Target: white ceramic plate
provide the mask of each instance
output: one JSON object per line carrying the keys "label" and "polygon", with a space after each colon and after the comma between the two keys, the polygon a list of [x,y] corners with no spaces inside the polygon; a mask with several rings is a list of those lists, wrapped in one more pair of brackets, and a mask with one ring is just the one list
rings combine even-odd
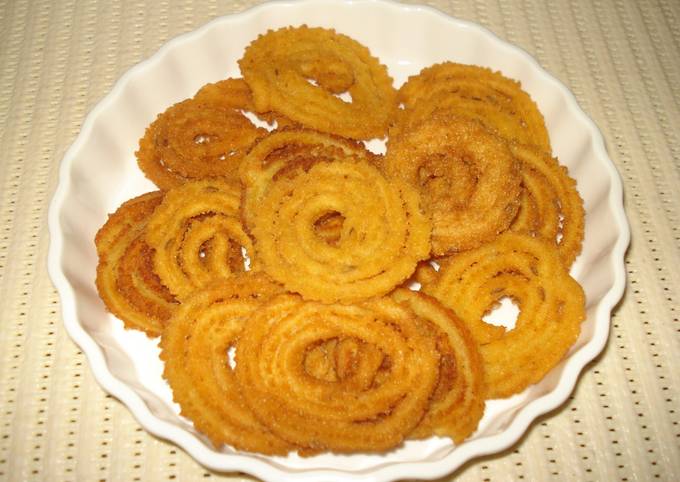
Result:
{"label": "white ceramic plate", "polygon": [[[86,119],[82,131],[62,161],[59,184],[49,214],[50,237],[49,272],[61,296],[64,323],[71,336],[86,354],[96,378],[107,391],[122,401],[147,430],[182,447],[204,466],[221,471],[242,471],[270,481],[306,480],[310,481],[343,480],[382,481],[409,478],[431,479],[450,473],[471,458],[500,451],[516,442],[535,418],[565,402],[584,366],[602,350],[608,335],[611,310],[623,293],[625,273],[622,259],[630,237],[623,208],[621,180],[607,155],[601,135],[591,120],[582,112],[571,93],[523,51],[504,42],[477,25],[452,18],[430,8],[375,1],[366,2],[315,0],[309,1],[265,4],[240,14],[222,18],[168,43],[157,54],[128,71]],[[256,456],[227,449],[216,451],[178,414],[169,389],[162,379],[157,343],[136,332],[123,330],[122,323],[107,313],[93,286],[97,259],[93,242],[96,231],[123,201],[154,188],[138,170],[133,153],[146,126],[169,105],[193,95],[201,85],[231,76],[240,76],[236,62],[247,44],[266,29],[301,24],[334,28],[362,42],[388,66],[397,86],[424,66],[447,60],[489,66],[521,81],[545,115],[555,153],[575,177],[587,210],[585,246],[572,271],[587,293],[587,318],[580,338],[565,360],[538,384],[511,399],[488,402],[485,415],[475,436],[459,446],[438,438],[410,443],[386,455],[318,456],[313,458]]]}

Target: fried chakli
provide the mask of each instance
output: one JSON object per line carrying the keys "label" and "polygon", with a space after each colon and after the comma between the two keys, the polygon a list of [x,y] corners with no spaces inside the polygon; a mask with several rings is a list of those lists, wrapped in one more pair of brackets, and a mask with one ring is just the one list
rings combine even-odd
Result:
{"label": "fried chakli", "polygon": [[216,281],[186,298],[170,321],[161,338],[161,359],[165,362],[164,375],[173,390],[173,398],[181,406],[181,414],[192,420],[196,429],[205,434],[217,448],[226,443],[237,449],[269,454],[282,455],[294,449],[292,445],[277,437],[258,421],[246,404],[229,359],[230,350],[235,349],[248,318],[266,300],[284,290],[263,274],[246,273],[229,279]]}
{"label": "fried chakli", "polygon": [[515,159],[505,141],[489,132],[479,122],[438,111],[412,130],[389,142],[383,168],[389,177],[403,180],[418,189],[422,197],[424,208],[433,221],[432,252],[437,256],[473,248],[491,240],[509,227],[518,210],[521,187],[520,165]]}
{"label": "fried chakli", "polygon": [[[355,305],[329,304],[305,301],[296,295],[281,295],[272,299],[250,316],[247,329],[240,338],[236,352],[236,374],[247,402],[254,414],[279,437],[304,448],[302,453],[314,453],[328,450],[336,452],[383,451],[397,446],[423,417],[438,377],[439,358],[434,339],[411,311],[388,298],[372,299]],[[369,346],[382,356],[382,372],[371,384],[357,385],[351,376],[340,377],[335,381],[319,378],[305,370],[305,358],[320,345],[331,340]]]}
{"label": "fried chakli", "polygon": [[[480,347],[486,378],[486,397],[491,398],[503,398],[520,392],[530,385],[538,382],[562,359],[579,335],[581,322],[585,319],[585,302],[583,288],[568,274],[553,243],[524,234],[506,232],[490,243],[476,249],[442,259],[439,273],[427,267],[418,271],[423,292],[433,296],[455,311],[467,325]],[[520,311],[513,330],[507,331],[504,327],[488,324],[482,319],[506,297],[517,303]]]}
{"label": "fried chakli", "polygon": [[163,284],[181,300],[195,290],[216,278],[226,278],[246,270],[244,252],[250,256],[253,252],[250,239],[244,231],[239,217],[240,187],[236,184],[217,179],[188,182],[167,192],[162,202],[154,212],[149,221],[146,233],[146,241],[154,250],[154,268]]}
{"label": "fried chakli", "polygon": [[[286,128],[271,133],[257,142],[242,161],[239,172],[241,182],[244,187],[242,206],[242,215],[247,226],[252,225],[253,221],[260,211],[260,206],[268,189],[277,179],[290,178],[301,172],[308,170],[317,163],[328,162],[350,158],[364,160],[375,165],[380,163],[378,156],[368,151],[362,143],[304,128]],[[338,236],[338,219],[334,220],[325,219],[319,223],[319,230],[329,232],[329,237]]]}
{"label": "fried chakli", "polygon": [[409,78],[399,91],[399,99],[404,107],[396,132],[401,132],[428,117],[437,109],[452,109],[458,114],[476,119],[490,129],[510,140],[525,144],[534,145],[544,151],[551,152],[549,137],[544,119],[536,104],[522,88],[520,83],[488,68],[451,62],[445,62],[425,68],[418,74]]}
{"label": "fried chakli", "polygon": [[517,217],[510,226],[510,230],[521,231],[540,236],[555,243],[559,254],[565,266],[568,270],[581,251],[584,234],[585,213],[582,200],[576,188],[576,182],[569,175],[566,167],[559,165],[558,160],[548,154],[527,146],[513,145],[512,150],[516,158],[522,162],[522,178],[523,192]]}
{"label": "fried chakli", "polygon": [[186,181],[214,177],[221,177],[237,180],[239,163],[247,150],[255,140],[265,135],[268,130],[257,127],[234,106],[229,105],[247,101],[237,81],[233,83],[234,96],[230,102],[226,100],[219,101],[219,96],[209,89],[198,96],[203,102],[195,98],[185,100],[174,105],[158,116],[156,120],[148,127],[136,153],[139,166],[146,176],[161,189],[168,189],[180,185]]}
{"label": "fried chakli", "polygon": [[[252,90],[256,112],[275,111],[296,122],[313,129],[355,139],[367,139],[385,136],[389,124],[397,106],[396,93],[386,67],[370,54],[367,48],[349,37],[328,29],[301,26],[271,30],[260,36],[247,47],[239,65],[244,78]],[[346,91],[351,97],[351,101],[342,100],[338,95]]]}
{"label": "fried chakli", "polygon": [[[372,165],[357,159],[314,164],[310,169],[290,178],[281,178],[272,183],[259,205],[259,211],[249,228],[254,240],[256,255],[265,271],[289,290],[299,293],[306,299],[329,302],[342,301],[349,302],[385,294],[412,274],[418,261],[427,257],[430,250],[430,222],[421,210],[419,196],[413,188],[400,180],[389,181]],[[316,223],[330,215],[343,217],[341,231],[336,242],[329,243],[326,237],[317,234]]]}
{"label": "fried chakli", "polygon": [[170,293],[160,282],[153,269],[151,261],[152,251],[144,240],[144,231],[150,216],[163,199],[163,192],[153,192],[139,196],[124,203],[110,216],[105,224],[98,232],[95,239],[99,260],[97,268],[96,284],[99,295],[111,313],[123,321],[127,328],[142,330],[150,336],[158,336],[167,320],[176,308],[176,302]]}
{"label": "fried chakli", "polygon": [[477,344],[463,322],[451,310],[446,308],[435,299],[424,294],[404,289],[397,289],[391,296],[394,300],[407,306],[419,317],[431,323],[435,330],[437,338],[437,347],[440,354],[440,373],[438,383],[434,392],[426,415],[409,438],[425,438],[434,435],[451,437],[456,443],[460,443],[475,430],[484,412],[485,402],[484,373],[482,363]]}

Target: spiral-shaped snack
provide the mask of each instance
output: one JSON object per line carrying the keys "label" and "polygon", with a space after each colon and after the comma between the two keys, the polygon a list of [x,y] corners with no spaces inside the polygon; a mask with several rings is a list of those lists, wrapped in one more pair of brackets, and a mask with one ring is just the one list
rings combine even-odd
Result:
{"label": "spiral-shaped snack", "polygon": [[[372,56],[367,48],[351,38],[329,29],[301,26],[284,28],[261,35],[247,47],[239,65],[244,78],[252,90],[256,112],[275,111],[296,122],[313,129],[355,139],[366,139],[385,136],[389,124],[397,106],[395,89],[385,66]],[[347,92],[351,97],[351,101],[345,101],[338,95]]]}
{"label": "spiral-shaped snack", "polygon": [[[278,436],[303,448],[303,452],[311,453],[327,450],[336,452],[377,451],[387,450],[398,445],[418,423],[427,409],[429,400],[438,378],[439,356],[434,338],[424,324],[407,308],[388,298],[377,298],[354,305],[328,304],[304,301],[298,295],[276,296],[250,316],[247,329],[242,333],[236,352],[236,374],[246,401],[256,416]],[[305,370],[306,360],[319,346],[331,342],[350,345],[343,349],[352,354],[352,346],[380,355],[380,363],[370,383],[358,384],[352,363],[340,363],[347,370],[330,381]],[[358,368],[365,373],[371,370]]]}
{"label": "spiral-shaped snack", "polygon": [[384,161],[384,170],[390,178],[403,180],[418,189],[423,200],[423,207],[433,221],[432,246],[433,254],[438,256],[474,248],[489,241],[508,228],[517,213],[521,188],[520,166],[512,154],[506,142],[488,131],[476,121],[451,115],[445,112],[437,112],[408,133],[390,141]]}
{"label": "spiral-shaped snack", "polygon": [[484,372],[481,358],[477,344],[463,322],[451,310],[446,308],[437,300],[425,294],[404,289],[397,289],[390,297],[408,307],[415,315],[431,324],[437,338],[437,348],[440,354],[439,378],[426,415],[409,438],[425,438],[434,435],[451,437],[456,443],[460,443],[475,430],[484,412],[485,402]]}
{"label": "spiral-shaped snack", "polygon": [[525,232],[542,237],[554,243],[566,268],[569,269],[581,251],[584,234],[585,213],[582,200],[576,188],[576,181],[570,177],[566,167],[559,165],[558,160],[548,154],[528,146],[513,145],[511,149],[516,158],[522,163],[522,182],[523,190],[518,214],[509,230]]}
{"label": "spiral-shaped snack", "polygon": [[[491,398],[503,398],[522,391],[528,386],[539,381],[562,359],[579,335],[581,322],[585,319],[585,302],[583,289],[569,274],[562,262],[553,243],[525,234],[506,232],[490,243],[473,250],[461,253],[442,260],[439,272],[429,269],[419,270],[419,278],[424,292],[433,296],[455,311],[466,324],[480,346],[486,377],[486,397]],[[509,298],[517,304],[520,311],[513,330],[507,331],[504,327],[488,324],[482,319],[505,298]]]}
{"label": "spiral-shaped snack", "polygon": [[156,120],[147,128],[136,153],[139,166],[146,176],[163,190],[175,187],[187,181],[213,177],[221,177],[237,180],[239,163],[253,142],[267,133],[266,129],[256,127],[235,105],[248,100],[246,94],[241,91],[238,82],[228,84],[234,91],[234,97],[229,101],[220,102],[213,90],[209,89],[196,98],[188,99],[174,105],[158,116]]}
{"label": "spiral-shaped snack", "polygon": [[253,253],[250,239],[243,229],[239,216],[240,190],[238,185],[222,180],[213,179],[187,182],[179,187],[169,190],[149,221],[146,233],[146,241],[154,250],[154,269],[165,286],[181,300],[195,290],[216,278],[226,278],[246,270],[246,257]]}
{"label": "spiral-shaped snack", "polygon": [[[362,159],[377,166],[380,162],[378,156],[368,151],[362,143],[304,128],[285,128],[271,133],[257,142],[242,161],[239,171],[240,180],[244,188],[242,203],[242,214],[246,226],[251,226],[260,209],[261,204],[268,189],[277,179],[293,177],[299,173],[308,170],[317,163],[330,162],[350,158]],[[327,219],[318,225],[337,234],[337,220]]]}
{"label": "spiral-shaped snack", "polygon": [[510,140],[525,144],[534,145],[544,151],[550,152],[551,148],[548,133],[544,119],[536,104],[522,88],[520,83],[488,68],[451,62],[445,62],[425,68],[418,74],[410,77],[399,91],[399,100],[405,106],[395,132],[406,132],[410,126],[415,125],[428,117],[437,109],[452,109],[457,114],[473,118],[479,121],[489,129]]}
{"label": "spiral-shaped snack", "polygon": [[205,434],[217,448],[226,443],[237,449],[270,454],[284,454],[295,449],[292,445],[274,435],[257,420],[245,402],[229,358],[230,351],[235,349],[248,318],[268,298],[283,291],[281,287],[261,273],[246,273],[229,279],[214,282],[186,298],[170,321],[161,338],[161,359],[165,362],[164,375],[173,391],[173,398],[181,406],[181,414],[192,420],[196,429]]}
{"label": "spiral-shaped snack", "polygon": [[[291,178],[280,178],[269,187],[249,228],[255,242],[256,256],[267,273],[290,290],[301,294],[306,299],[329,302],[342,301],[349,302],[385,294],[412,274],[418,261],[427,257],[430,249],[430,224],[426,216],[421,212],[419,196],[415,190],[402,181],[389,182],[374,166],[359,160],[346,160],[319,163]],[[330,215],[342,218],[340,234],[334,242],[328,242],[327,236],[319,235],[316,225]]]}
{"label": "spiral-shaped snack", "polygon": [[146,225],[155,208],[161,203],[164,195],[160,192],[152,192],[137,197],[124,203],[111,215],[95,237],[95,242],[99,259],[96,278],[96,284],[99,295],[110,312],[123,321],[126,327],[144,331],[150,336],[158,336],[166,322],[175,309],[177,304],[170,292],[163,286],[154,271],[151,259],[153,250],[145,243],[144,234]]}

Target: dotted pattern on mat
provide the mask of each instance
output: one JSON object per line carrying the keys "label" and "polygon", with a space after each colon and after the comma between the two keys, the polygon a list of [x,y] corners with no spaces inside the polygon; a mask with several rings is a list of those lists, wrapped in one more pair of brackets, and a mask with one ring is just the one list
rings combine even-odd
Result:
{"label": "dotted pattern on mat", "polygon": [[[610,341],[605,351],[586,371],[565,406],[537,420],[519,443],[503,453],[474,460],[443,480],[480,481],[531,481],[672,480],[680,470],[680,373],[674,368],[680,348],[680,204],[676,186],[680,185],[680,3],[674,0],[535,2],[527,0],[491,0],[483,3],[459,0],[427,2],[452,15],[481,23],[503,38],[524,48],[572,90],[583,108],[601,129],[625,185],[625,203],[634,237],[625,262],[629,281],[626,295],[613,316]],[[0,207],[0,480],[128,481],[224,479],[234,481],[253,480],[244,474],[218,474],[205,470],[177,447],[148,435],[119,402],[104,393],[92,378],[84,356],[64,333],[58,298],[45,272],[48,241],[46,217],[51,194],[56,186],[60,158],[75,137],[86,114],[129,67],[153,54],[166,40],[196,28],[217,16],[239,11],[258,2],[96,1],[0,0]]]}

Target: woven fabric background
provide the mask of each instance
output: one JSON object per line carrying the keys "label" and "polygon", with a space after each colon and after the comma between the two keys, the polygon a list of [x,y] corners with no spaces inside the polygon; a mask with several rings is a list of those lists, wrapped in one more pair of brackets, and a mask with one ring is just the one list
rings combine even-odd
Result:
{"label": "woven fabric background", "polygon": [[[632,227],[632,241],[627,257],[627,293],[614,313],[610,340],[603,354],[587,368],[568,403],[534,423],[520,442],[506,452],[473,461],[445,479],[497,481],[515,480],[544,481],[676,480],[680,475],[680,284],[680,133],[680,3],[676,0],[536,1],[523,0],[425,1],[454,16],[483,24],[504,39],[522,47],[572,90],[583,108],[604,133],[610,155],[623,177],[626,209]],[[157,1],[0,0],[0,480],[25,480],[251,480],[242,474],[218,474],[205,470],[180,449],[147,434],[120,403],[105,394],[93,378],[84,357],[65,332],[61,321],[59,299],[45,271],[49,239],[46,218],[61,158],[78,133],[85,116],[128,68],[151,55],[169,39],[198,27],[217,16],[240,11],[259,2]]]}

